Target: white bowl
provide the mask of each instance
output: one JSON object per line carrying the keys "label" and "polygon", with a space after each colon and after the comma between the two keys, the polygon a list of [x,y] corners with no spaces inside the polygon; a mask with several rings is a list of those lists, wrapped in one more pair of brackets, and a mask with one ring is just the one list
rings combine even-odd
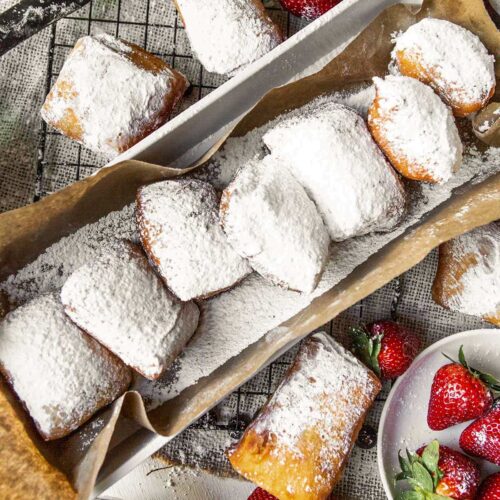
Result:
{"label": "white bowl", "polygon": [[[397,380],[390,393],[382,413],[379,426],[377,451],[379,472],[387,496],[391,499],[402,488],[408,488],[405,482],[394,483],[394,477],[400,470],[398,460],[398,450],[415,450],[434,439],[438,439],[440,443],[460,451],[458,442],[461,432],[470,422],[465,423],[440,431],[432,431],[427,424],[427,411],[432,381],[435,373],[442,366],[450,362],[441,354],[444,353],[456,360],[460,346],[463,345],[466,358],[470,366],[500,378],[500,329],[483,329],[459,333],[446,338],[430,346],[417,357],[404,375]],[[500,469],[487,461],[476,460],[480,464],[483,477]]]}

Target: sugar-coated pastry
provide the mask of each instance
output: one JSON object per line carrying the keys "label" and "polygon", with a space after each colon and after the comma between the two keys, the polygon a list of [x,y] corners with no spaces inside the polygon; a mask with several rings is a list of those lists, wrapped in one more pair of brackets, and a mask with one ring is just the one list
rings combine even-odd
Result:
{"label": "sugar-coated pastry", "polygon": [[376,231],[391,230],[400,219],[405,209],[405,194],[402,184],[372,138],[362,118],[352,109],[334,102],[331,96],[320,98],[279,118],[276,125],[265,134],[263,139],[273,155],[287,167],[317,205],[332,239],[338,241]]}
{"label": "sugar-coated pastry", "polygon": [[231,75],[256,60],[270,51],[283,41],[283,35],[278,27],[267,14],[261,0],[173,0],[185,27],[191,46],[192,50],[205,69],[214,73]]}
{"label": "sugar-coated pastry", "polygon": [[0,324],[0,369],[28,411],[42,437],[47,440],[60,438],[70,433],[84,423],[99,409],[110,403],[126,390],[131,380],[130,370],[117,358],[89,336],[83,332],[66,316],[62,305],[54,294],[40,296],[9,313]]}
{"label": "sugar-coated pastry", "polygon": [[460,26],[445,20],[426,18],[411,26],[403,33],[397,37],[393,53],[393,57],[401,74],[415,78],[431,86],[452,109],[455,116],[466,116],[483,108],[494,93],[496,81],[494,67],[494,58],[475,34]]}
{"label": "sugar-coated pastry", "polygon": [[273,396],[246,430],[240,442],[228,450],[228,458],[235,470],[246,478],[282,500],[321,500],[327,498],[340,478],[367,412],[381,388],[378,378],[348,352],[324,334],[317,334],[304,342],[293,364]]}
{"label": "sugar-coated pastry", "polygon": [[192,302],[183,303],[169,291],[150,266],[147,259],[139,247],[128,242],[123,242],[105,253],[98,259],[77,269],[68,279],[62,288],[61,297],[66,312],[75,323],[109,349],[125,363],[149,379],[156,379],[169,368],[193,334],[198,324],[199,312],[197,305]]}
{"label": "sugar-coated pastry", "polygon": [[439,249],[439,263],[432,291],[434,301],[446,308],[463,313],[478,316],[500,327],[500,221],[496,221],[453,239],[441,245]]}
{"label": "sugar-coated pastry", "polygon": [[374,78],[376,96],[369,109],[368,126],[375,140],[397,170],[404,176],[410,179],[435,183],[447,182],[460,166],[462,158],[462,143],[450,109],[441,100],[430,87],[413,78],[401,76],[388,76],[384,79]]}
{"label": "sugar-coated pastry", "polygon": [[139,47],[106,34],[100,34],[79,39],[65,62],[56,82],[47,97],[41,111],[44,120],[63,134],[75,140],[96,152],[113,156],[128,149],[167,121],[173,108],[182,96],[188,85],[186,78],[179,72],[171,68],[162,60]]}
{"label": "sugar-coated pastry", "polygon": [[242,168],[222,195],[220,214],[221,221],[230,243],[239,254],[249,259],[251,266],[258,272],[272,281],[291,289],[303,292],[312,292],[316,286],[326,264],[328,255],[329,239],[328,233],[314,204],[308,197],[304,189],[288,171],[276,164],[276,159],[267,155],[262,161],[253,161]]}
{"label": "sugar-coated pastry", "polygon": [[240,281],[252,271],[248,262],[237,254],[228,242],[220,224],[218,212],[219,200],[213,186],[206,182],[193,179],[181,179],[164,181],[140,188],[137,195],[137,218],[140,236],[144,249],[171,291],[185,302],[194,298],[206,298],[230,288]]}

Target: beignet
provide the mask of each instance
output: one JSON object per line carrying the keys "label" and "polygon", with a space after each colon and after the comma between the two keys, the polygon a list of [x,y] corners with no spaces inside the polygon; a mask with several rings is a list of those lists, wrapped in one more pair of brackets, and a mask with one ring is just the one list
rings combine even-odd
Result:
{"label": "beignet", "polygon": [[500,327],[500,220],[487,225],[482,226],[447,242],[439,246],[439,263],[432,291],[434,301],[445,308],[467,314],[478,316]]}
{"label": "beignet", "polygon": [[274,127],[265,134],[263,139],[273,155],[292,173],[316,204],[332,239],[338,241],[376,231],[387,231],[393,228],[401,218],[405,209],[405,194],[401,182],[373,140],[361,116],[349,108],[333,101],[332,97],[321,97],[306,105],[282,116]]}
{"label": "beignet", "polygon": [[272,281],[291,289],[303,292],[312,292],[316,286],[323,271],[328,257],[329,240],[328,233],[314,204],[308,197],[303,188],[287,170],[278,166],[272,157],[268,156],[261,161],[250,162],[239,171],[233,181],[223,192],[220,209],[221,222],[228,237],[229,242],[240,255],[249,259],[250,265],[258,272]]}
{"label": "beignet", "polygon": [[327,498],[340,478],[367,412],[382,387],[377,377],[349,353],[325,334],[317,334],[305,341],[288,373],[270,400],[246,430],[240,442],[228,450],[227,455],[233,467],[243,476],[282,500],[314,500]]}
{"label": "beignet", "polygon": [[282,42],[284,38],[282,32],[269,16],[260,0],[183,0],[173,0],[185,27],[193,52],[207,71],[225,75],[232,75],[249,64],[263,56]]}
{"label": "beignet", "polygon": [[193,334],[197,326],[199,318],[199,308],[192,302],[183,303],[170,293],[153,270],[139,247],[127,242],[121,242],[117,247],[109,250],[98,259],[77,269],[67,280],[61,291],[61,300],[69,317],[81,328],[109,349],[125,363],[148,379],[156,379],[169,368]]}
{"label": "beignet", "polygon": [[215,190],[209,183],[193,179],[181,179],[164,181],[140,188],[136,197],[138,227],[142,244],[150,260],[154,264],[170,290],[182,300],[186,301],[196,298],[206,298],[232,287],[251,272],[248,262],[237,254],[229,244],[220,224],[218,212],[219,201]]}
{"label": "beignet", "polygon": [[60,132],[98,153],[114,156],[128,149],[167,121],[173,108],[183,95],[188,85],[187,79],[162,60],[139,47],[106,34],[81,37],[66,60],[54,85],[47,96],[41,111],[42,118]]}
{"label": "beignet", "polygon": [[96,411],[110,403],[125,392],[131,381],[130,371],[122,362],[93,339],[80,330],[66,315],[62,305],[54,294],[40,296],[10,312],[0,324],[0,369],[28,411],[44,440],[53,440],[67,435],[88,420]]}
{"label": "beignet", "polygon": [[441,183],[448,181],[459,168],[462,158],[462,143],[451,111],[430,88],[416,79],[402,76],[388,76],[384,79],[374,78],[376,96],[369,110],[368,119],[368,126],[377,143],[396,169],[404,176],[414,180]]}
{"label": "beignet", "polygon": [[494,57],[490,55],[480,39],[470,31],[446,20],[426,18],[410,27],[396,39],[392,55],[402,75],[415,78],[431,86],[452,109],[455,115],[461,117],[466,116],[483,108],[494,94],[496,81],[494,67]]}

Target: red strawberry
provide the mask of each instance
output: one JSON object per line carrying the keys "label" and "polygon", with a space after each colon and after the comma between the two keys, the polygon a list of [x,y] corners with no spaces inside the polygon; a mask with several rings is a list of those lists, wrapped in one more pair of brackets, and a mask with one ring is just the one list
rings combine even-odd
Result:
{"label": "red strawberry", "polygon": [[358,357],[380,377],[384,379],[393,379],[403,374],[408,368],[419,351],[421,344],[419,337],[401,325],[392,321],[386,320],[375,322],[360,328],[351,328],[351,333],[354,337],[353,348]]}
{"label": "red strawberry", "polygon": [[317,18],[338,4],[342,0],[279,0],[284,9],[297,16],[312,20]]}
{"label": "red strawberry", "polygon": [[485,414],[472,423],[462,432],[459,442],[460,446],[466,453],[483,458],[495,464],[500,466],[500,399],[497,399],[491,409]]}
{"label": "red strawberry", "polygon": [[402,472],[396,476],[396,480],[406,480],[414,490],[413,494],[404,491],[398,498],[427,499],[445,497],[461,500],[472,500],[476,493],[480,479],[480,471],[478,465],[472,460],[461,453],[442,445],[435,439],[425,447],[420,448],[416,454],[407,451],[407,459],[399,456]]}
{"label": "red strawberry", "polygon": [[491,475],[486,478],[481,485],[476,500],[500,500],[500,472]]}
{"label": "red strawberry", "polygon": [[443,366],[435,374],[432,385],[429,403],[427,420],[429,427],[433,430],[442,430],[454,425],[476,418],[484,414],[491,406],[493,402],[492,390],[500,390],[500,385],[491,375],[482,373],[468,366],[461,346],[459,353],[459,363],[455,362]]}
{"label": "red strawberry", "polygon": [[257,487],[248,498],[248,500],[278,500],[278,499],[266,491],[259,487]]}

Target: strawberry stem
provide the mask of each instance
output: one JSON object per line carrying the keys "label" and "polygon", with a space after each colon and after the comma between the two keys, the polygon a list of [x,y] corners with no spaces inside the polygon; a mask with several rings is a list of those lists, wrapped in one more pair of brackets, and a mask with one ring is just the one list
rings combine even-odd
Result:
{"label": "strawberry stem", "polygon": [[481,371],[469,366],[466,360],[463,348],[461,344],[458,355],[459,363],[445,353],[442,353],[444,357],[445,357],[453,363],[460,364],[465,368],[475,377],[482,381],[491,391],[496,392],[500,392],[500,381],[490,374]]}

